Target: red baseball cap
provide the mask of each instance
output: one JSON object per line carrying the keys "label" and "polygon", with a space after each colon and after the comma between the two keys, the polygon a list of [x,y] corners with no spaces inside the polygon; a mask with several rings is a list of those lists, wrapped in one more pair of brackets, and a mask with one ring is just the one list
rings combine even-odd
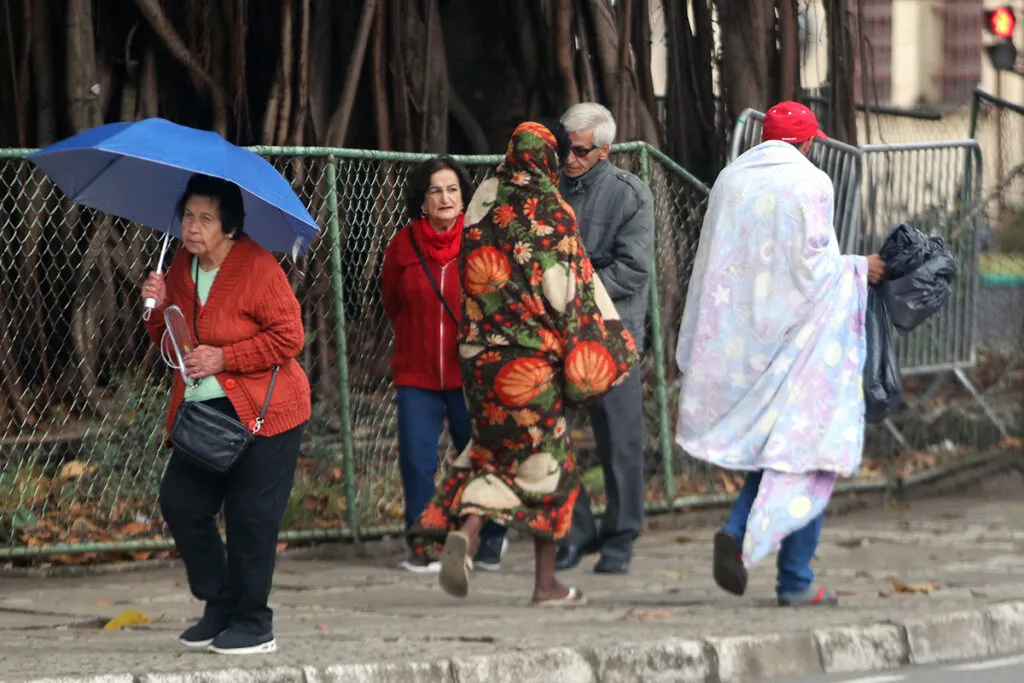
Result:
{"label": "red baseball cap", "polygon": [[826,135],[821,131],[815,114],[807,107],[797,102],[791,101],[783,101],[769,108],[764,117],[762,141],[777,140],[796,143],[802,143],[814,137],[827,139]]}

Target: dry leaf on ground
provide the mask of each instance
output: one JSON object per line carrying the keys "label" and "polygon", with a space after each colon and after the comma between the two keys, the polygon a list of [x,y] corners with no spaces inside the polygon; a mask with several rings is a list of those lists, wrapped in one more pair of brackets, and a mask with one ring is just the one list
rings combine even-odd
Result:
{"label": "dry leaf on ground", "polygon": [[134,610],[128,610],[118,615],[109,621],[103,626],[104,630],[118,630],[130,626],[150,624],[150,620],[142,613]]}
{"label": "dry leaf on ground", "polygon": [[903,593],[907,594],[920,593],[929,593],[941,588],[940,582],[932,582],[921,584],[906,584],[896,580],[892,581],[893,588],[896,593]]}

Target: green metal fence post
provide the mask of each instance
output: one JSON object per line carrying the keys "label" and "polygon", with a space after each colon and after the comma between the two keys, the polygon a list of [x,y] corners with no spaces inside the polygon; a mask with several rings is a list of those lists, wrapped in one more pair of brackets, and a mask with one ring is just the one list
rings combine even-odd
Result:
{"label": "green metal fence post", "polygon": [[981,92],[976,88],[973,93],[970,117],[969,134],[970,139],[977,139],[977,129],[980,111],[981,99]]}
{"label": "green metal fence post", "polygon": [[[665,367],[665,353],[662,330],[659,288],[658,266],[657,231],[655,227],[654,246],[654,257],[651,263],[649,293],[649,302],[652,328],[653,360],[656,382],[656,396],[658,411],[659,442],[664,468],[666,503],[670,511],[675,497],[672,442],[670,429]],[[640,149],[640,179],[650,187],[650,158],[648,145],[644,144]]]}
{"label": "green metal fence post", "polygon": [[337,160],[332,154],[327,161],[326,176],[328,184],[327,194],[328,214],[328,223],[330,238],[331,281],[334,291],[334,307],[336,319],[337,369],[339,389],[339,411],[342,424],[343,459],[343,470],[345,481],[346,506],[348,513],[348,521],[354,540],[358,543],[360,538],[359,527],[359,512],[356,491],[350,393],[345,318],[345,302],[342,275],[341,250],[337,186]]}

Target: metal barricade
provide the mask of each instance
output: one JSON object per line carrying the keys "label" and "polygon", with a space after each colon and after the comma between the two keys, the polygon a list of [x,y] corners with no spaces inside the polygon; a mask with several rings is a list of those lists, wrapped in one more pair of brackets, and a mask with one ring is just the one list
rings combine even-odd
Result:
{"label": "metal barricade", "polygon": [[951,141],[938,143],[864,146],[863,228],[849,246],[852,253],[876,253],[892,229],[902,223],[944,239],[954,255],[958,268],[954,294],[944,310],[898,341],[901,369],[904,375],[946,372],[973,367],[977,360],[975,311],[978,282],[978,208],[981,202],[982,166],[980,145],[974,141]]}

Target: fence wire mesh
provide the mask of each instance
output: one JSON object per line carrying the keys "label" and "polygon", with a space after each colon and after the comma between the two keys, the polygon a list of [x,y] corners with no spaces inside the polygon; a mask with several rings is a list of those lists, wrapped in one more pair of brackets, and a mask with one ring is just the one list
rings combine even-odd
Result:
{"label": "fence wire mesh", "polygon": [[[18,150],[0,154],[0,463],[0,556],[54,555],[62,562],[155,557],[172,551],[158,511],[157,492],[168,453],[161,445],[170,378],[139,322],[138,284],[160,254],[158,233],[71,204]],[[300,358],[313,387],[314,406],[284,524],[284,540],[399,532],[404,503],[397,466],[397,425],[389,363],[394,339],[381,304],[379,275],[385,246],[405,223],[404,194],[409,170],[428,155],[314,149],[258,148],[288,179],[323,229],[299,263],[282,260],[301,305],[308,340]],[[975,147],[951,145],[913,167],[903,162],[898,149],[816,145],[815,159],[837,183],[837,229],[848,252],[873,241],[895,222],[925,222],[959,248],[958,314],[931,324],[924,343],[926,363],[935,364],[934,344],[945,345],[1007,424],[1018,425],[1022,353],[995,356],[985,349],[976,368],[970,363],[971,331],[987,329],[986,306],[993,301],[981,276],[981,294],[971,293],[980,271],[970,266],[972,245],[986,246],[970,222],[986,216],[978,194],[982,176]],[[679,379],[674,360],[676,339],[707,198],[707,188],[660,152],[638,142],[615,146],[614,161],[649,183],[655,200],[656,258],[643,364],[648,508],[685,508],[702,496],[736,493],[741,478],[690,458],[673,443]],[[1000,436],[963,385],[939,384],[930,376],[905,379],[906,406],[898,420],[903,442],[885,430],[871,429],[861,478],[875,481],[898,468],[922,469]],[[584,479],[598,507],[604,502],[602,480],[592,437],[583,412],[575,432]],[[460,157],[477,184],[491,174],[500,157]],[[740,151],[760,140],[760,121],[755,111],[733,141]],[[1004,319],[1010,299],[991,308]],[[910,366],[919,358],[904,349],[904,359]],[[1021,339],[1020,322],[1006,340]],[[999,114],[980,114],[981,127]],[[451,448],[444,436],[438,455]]]}
{"label": "fence wire mesh", "polygon": [[[0,279],[0,557],[50,555],[65,563],[164,556],[173,548],[160,518],[156,495],[169,452],[161,447],[171,378],[139,322],[138,285],[158,259],[161,236],[152,230],[73,205],[18,151],[6,151],[0,159]],[[386,244],[405,223],[404,196],[408,171],[427,155],[311,149],[258,149],[290,182],[323,229],[299,263],[281,259],[301,305],[308,341],[299,359],[310,378],[315,401],[284,523],[284,541],[398,531],[404,506],[397,466],[397,425],[389,363],[394,339],[381,304],[379,273]],[[675,494],[710,491],[716,485],[712,471],[676,452],[673,442],[675,396],[673,390],[675,336],[708,190],[665,156],[639,143],[616,146],[616,162],[650,182],[656,200],[657,268],[643,367],[649,504],[667,507]],[[597,506],[603,503],[602,484],[592,436],[584,418],[576,427],[582,459]],[[491,174],[501,157],[461,157],[477,184]],[[451,447],[444,437],[438,455]]]}

